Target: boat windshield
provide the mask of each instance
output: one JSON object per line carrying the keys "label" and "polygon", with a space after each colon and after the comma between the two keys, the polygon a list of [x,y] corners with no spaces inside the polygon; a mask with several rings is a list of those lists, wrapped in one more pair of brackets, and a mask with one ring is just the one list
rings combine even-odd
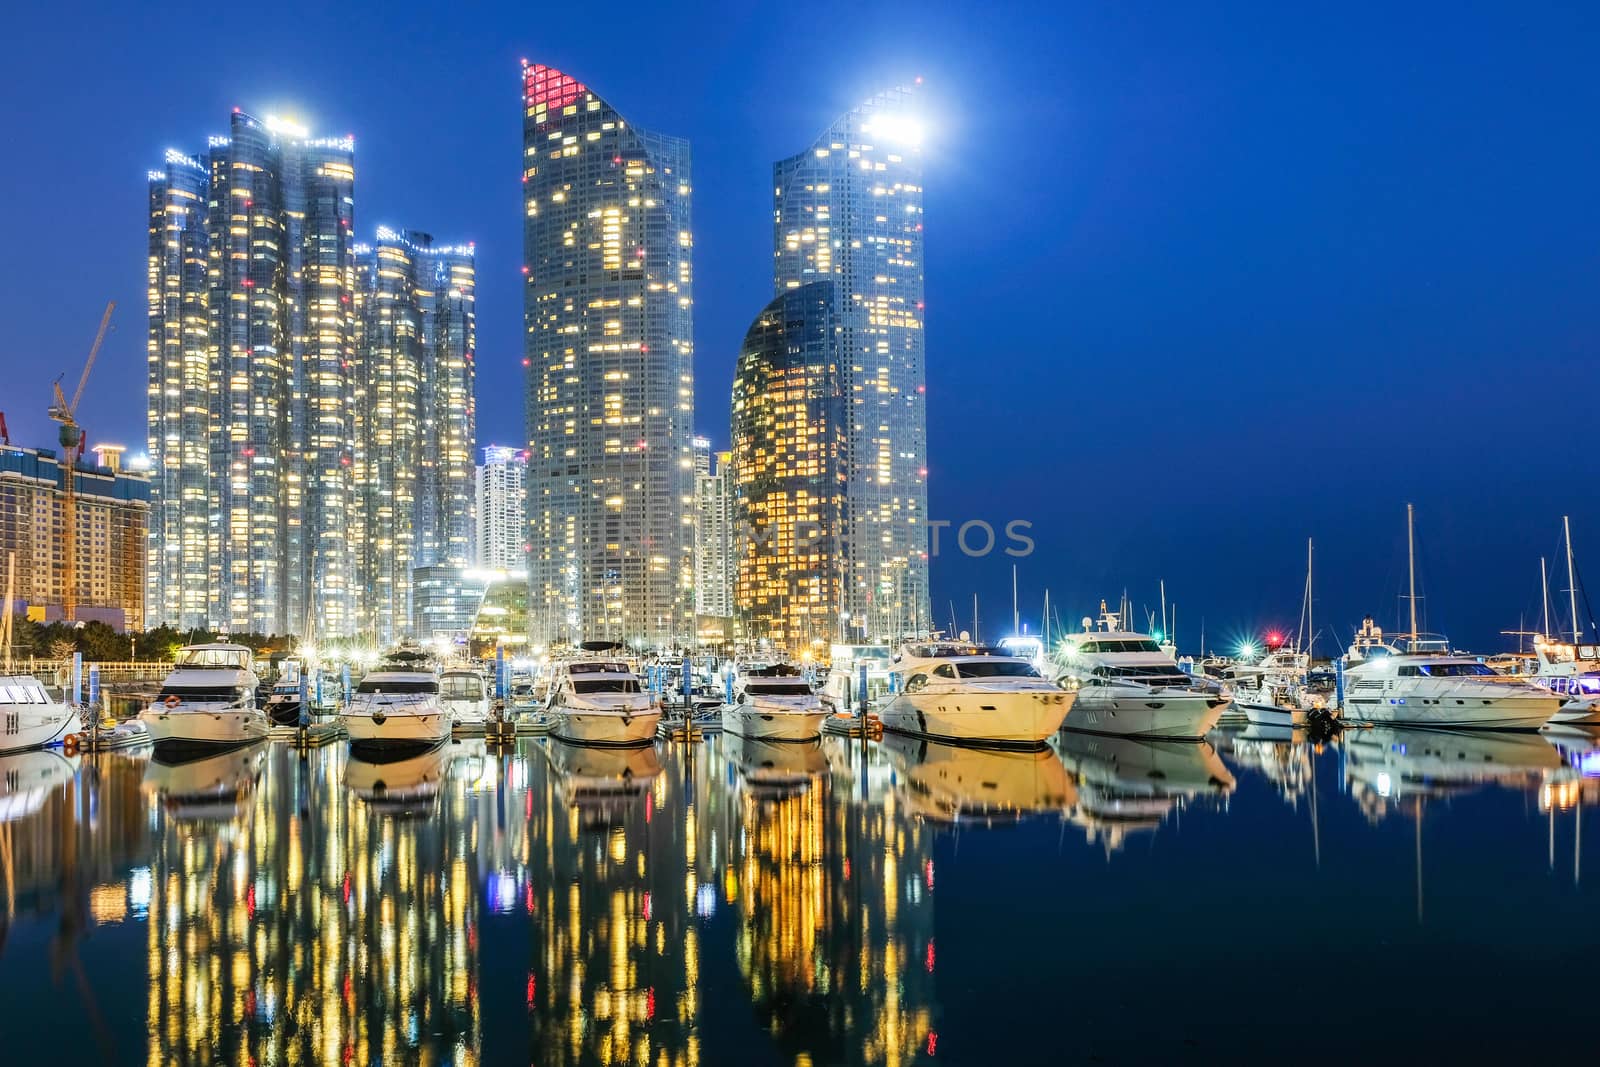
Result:
{"label": "boat windshield", "polygon": [[964,661],[956,664],[959,676],[966,679],[1002,677],[1040,677],[1039,672],[1029,663],[998,660],[989,662],[977,661]]}
{"label": "boat windshield", "polygon": [[441,679],[439,692],[444,699],[473,700],[480,699],[484,693],[483,680],[475,675],[447,675]]}
{"label": "boat windshield", "polygon": [[1463,662],[1461,663],[1440,663],[1413,665],[1402,665],[1398,670],[1399,676],[1454,677],[1496,676],[1495,672],[1485,664],[1476,662]]}
{"label": "boat windshield", "polygon": [[785,682],[764,680],[748,682],[745,687],[747,693],[757,695],[780,696],[807,696],[812,694],[810,687],[803,682]]}
{"label": "boat windshield", "polygon": [[212,687],[177,685],[167,685],[162,687],[156,698],[157,702],[163,703],[170,697],[186,703],[231,703],[241,698],[241,690],[236,687]]}
{"label": "boat windshield", "polygon": [[419,680],[417,681],[362,681],[357,688],[359,694],[432,694],[438,692],[438,683],[432,680]]}
{"label": "boat windshield", "polygon": [[1161,653],[1161,648],[1153,639],[1140,638],[1136,639],[1103,639],[1085,642],[1079,646],[1079,652],[1085,655],[1119,653]]}
{"label": "boat windshield", "polygon": [[250,652],[242,649],[186,648],[178,651],[175,661],[176,668],[227,669],[245,669],[249,666]]}
{"label": "boat windshield", "polygon": [[623,674],[630,673],[628,667],[624,663],[608,662],[580,662],[570,664],[567,669],[569,674],[575,675],[582,674]]}
{"label": "boat windshield", "polygon": [[589,679],[573,679],[571,684],[574,693],[637,693],[641,691],[637,679],[631,677],[623,678]]}
{"label": "boat windshield", "polygon": [[49,704],[50,700],[42,687],[31,682],[27,684],[9,684],[0,686],[0,702],[8,702],[14,704],[25,704],[30,703]]}

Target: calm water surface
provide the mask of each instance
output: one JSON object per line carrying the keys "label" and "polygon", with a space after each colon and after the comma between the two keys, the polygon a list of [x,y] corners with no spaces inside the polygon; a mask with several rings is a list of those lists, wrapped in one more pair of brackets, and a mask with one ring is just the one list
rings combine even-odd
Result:
{"label": "calm water surface", "polygon": [[332,745],[305,753],[272,743],[170,767],[139,753],[67,758],[52,752],[0,757],[0,1042],[7,1063],[871,1064],[1400,1060],[1433,1062],[1444,1056],[1592,1061],[1600,894],[1583,866],[1583,821],[1599,836],[1600,742],[1590,735],[1476,735],[1370,730],[1323,748],[1229,731],[1200,746],[1068,736],[1046,754],[995,753],[910,742],[762,745],[728,737],[617,754],[527,738],[505,754],[468,740],[411,760],[373,766]]}

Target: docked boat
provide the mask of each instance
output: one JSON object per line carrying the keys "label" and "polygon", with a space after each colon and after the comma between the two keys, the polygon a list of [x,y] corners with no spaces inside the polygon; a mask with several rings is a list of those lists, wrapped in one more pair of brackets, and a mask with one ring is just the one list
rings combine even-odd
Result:
{"label": "docked boat", "polygon": [[1304,727],[1311,712],[1326,708],[1328,695],[1310,681],[1309,654],[1286,648],[1270,652],[1257,664],[1246,670],[1236,671],[1231,691],[1234,708],[1242,713],[1249,723],[1261,726],[1296,728]]}
{"label": "docked boat", "polygon": [[1077,697],[1063,724],[1065,729],[1107,734],[1180,740],[1199,740],[1216,725],[1231,700],[1225,693],[1198,687],[1152,636],[1121,629],[1119,613],[1108,611],[1102,601],[1099,629],[1086,617],[1082,632],[1068,635],[1057,648],[1053,661],[1060,680],[1077,686]]}
{"label": "docked boat", "polygon": [[1553,725],[1600,725],[1600,645],[1540,637],[1535,642],[1536,667],[1526,681],[1547,691],[1560,699],[1560,704],[1548,722]]}
{"label": "docked boat", "polygon": [[305,683],[298,677],[284,677],[274,684],[265,702],[265,710],[273,727],[297,727],[301,724],[302,710],[310,711],[302,689]]}
{"label": "docked boat", "polygon": [[41,682],[29,675],[0,675],[0,754],[19,752],[56,743],[79,726],[80,718],[77,709],[66,703],[53,700]]}
{"label": "docked boat", "polygon": [[581,744],[639,746],[653,742],[661,715],[619,645],[590,641],[582,651],[558,662],[552,681],[548,708],[551,736]]}
{"label": "docked boat", "polygon": [[830,647],[830,668],[818,695],[824,706],[832,713],[846,712],[861,714],[861,682],[864,674],[866,685],[866,702],[869,708],[876,705],[888,695],[892,652],[888,646],[835,644]]}
{"label": "docked boat", "polygon": [[828,713],[798,667],[788,663],[745,665],[736,668],[732,682],[732,702],[722,706],[721,719],[723,731],[746,737],[777,741],[809,741],[820,737],[822,723]]}
{"label": "docked boat", "polygon": [[1059,730],[1074,704],[1074,694],[1044,678],[1031,663],[989,647],[963,641],[934,641],[905,644],[892,664],[891,692],[878,711],[884,730],[943,741],[1002,746],[1039,747]]}
{"label": "docked boat", "polygon": [[353,748],[385,748],[412,749],[433,747],[449,739],[452,726],[450,715],[440,697],[438,677],[429,658],[418,650],[402,648],[387,655],[377,668],[363,676],[340,718]]}
{"label": "docked boat", "polygon": [[486,728],[491,714],[491,705],[488,688],[483,675],[479,670],[469,667],[452,667],[442,671],[439,678],[439,693],[441,702],[452,720],[455,729],[469,731],[480,731]]}
{"label": "docked boat", "polygon": [[257,705],[258,680],[253,668],[253,655],[248,647],[223,643],[184,646],[178,652],[172,669],[153,702],[138,716],[158,750],[189,747],[216,748],[244,745],[267,737],[270,725],[267,713]]}

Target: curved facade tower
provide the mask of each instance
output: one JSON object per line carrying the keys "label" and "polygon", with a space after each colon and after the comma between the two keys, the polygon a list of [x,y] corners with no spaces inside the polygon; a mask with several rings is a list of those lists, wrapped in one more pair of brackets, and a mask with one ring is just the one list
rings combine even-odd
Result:
{"label": "curved facade tower", "polygon": [[527,479],[531,637],[536,646],[598,637],[665,645],[692,631],[692,301],[689,146],[685,140],[638,129],[576,79],[544,66],[524,64],[525,350],[529,452]]}
{"label": "curved facade tower", "polygon": [[847,573],[843,606],[854,638],[884,640],[924,629],[929,624],[925,385],[923,322],[923,207],[920,129],[913,110],[911,89],[895,89],[880,94],[839,118],[810,148],[774,165],[774,283],[779,294],[823,278],[835,281],[840,332],[842,389],[850,407],[842,446],[849,490],[843,531]]}
{"label": "curved facade tower", "polygon": [[836,308],[837,286],[820,280],[787,291],[770,302],[747,331],[735,371],[731,425],[735,526],[739,531],[734,599],[749,638],[770,641],[796,656],[822,657],[840,630],[839,615],[845,571],[844,546],[846,482],[843,423],[847,411],[840,364],[842,328]]}

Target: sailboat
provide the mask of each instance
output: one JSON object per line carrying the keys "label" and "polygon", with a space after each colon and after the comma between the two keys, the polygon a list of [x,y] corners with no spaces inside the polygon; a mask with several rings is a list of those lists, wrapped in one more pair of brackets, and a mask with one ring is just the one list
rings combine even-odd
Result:
{"label": "sailboat", "polygon": [[1600,643],[1583,643],[1577,608],[1577,588],[1571,538],[1570,517],[1563,516],[1572,634],[1570,644],[1550,634],[1547,593],[1543,632],[1536,639],[1534,645],[1537,666],[1529,681],[1561,698],[1561,704],[1550,720],[1551,724],[1579,725],[1600,724]]}
{"label": "sailboat", "polygon": [[6,589],[0,623],[0,754],[17,752],[52,744],[62,740],[79,722],[78,710],[66,703],[53,700],[42,683],[32,675],[12,674],[12,659],[15,553],[8,553]]}
{"label": "sailboat", "polygon": [[1261,726],[1298,727],[1306,725],[1308,713],[1326,707],[1327,695],[1313,690],[1308,681],[1314,633],[1311,614],[1313,544],[1308,538],[1306,574],[1300,622],[1304,632],[1309,632],[1306,650],[1300,651],[1298,638],[1294,648],[1276,648],[1251,668],[1236,668],[1233,692],[1235,706],[1243,712],[1250,723]]}
{"label": "sailboat", "polygon": [[1561,701],[1544,689],[1496,674],[1488,665],[1472,657],[1451,654],[1448,641],[1441,636],[1421,634],[1417,628],[1413,505],[1407,505],[1409,572],[1410,635],[1388,643],[1369,617],[1345,657],[1346,694],[1343,713],[1347,719],[1384,725],[1510,730],[1538,730],[1556,713]]}

